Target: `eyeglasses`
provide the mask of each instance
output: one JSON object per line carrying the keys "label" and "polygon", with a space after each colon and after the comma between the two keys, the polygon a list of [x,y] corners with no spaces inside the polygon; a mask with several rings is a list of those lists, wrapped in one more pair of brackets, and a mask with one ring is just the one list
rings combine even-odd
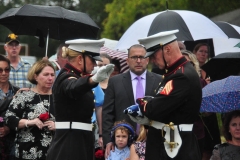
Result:
{"label": "eyeglasses", "polygon": [[8,68],[4,69],[0,68],[0,73],[3,73],[4,70],[5,73],[9,73],[10,71],[10,69]]}
{"label": "eyeglasses", "polygon": [[137,61],[139,58],[141,62],[144,58],[145,60],[145,57],[143,56],[133,56],[129,58],[132,58],[130,59]]}

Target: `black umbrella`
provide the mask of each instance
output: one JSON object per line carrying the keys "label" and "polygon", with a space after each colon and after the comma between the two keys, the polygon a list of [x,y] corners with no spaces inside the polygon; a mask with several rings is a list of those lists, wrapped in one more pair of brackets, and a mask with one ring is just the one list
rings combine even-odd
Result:
{"label": "black umbrella", "polygon": [[201,67],[203,70],[207,72],[207,73],[210,77],[212,81],[219,80],[227,77],[231,75],[239,75],[240,71],[240,52],[235,52],[237,53],[223,53],[218,55],[214,57]]}
{"label": "black umbrella", "polygon": [[240,39],[240,35],[236,29],[230,24],[226,22],[218,21],[214,23],[216,24],[216,25],[223,30],[223,31],[229,38],[233,38]]}
{"label": "black umbrella", "polygon": [[[43,40],[43,36],[47,38],[47,44],[48,46],[48,36],[53,39],[60,40],[67,40],[81,38],[92,39],[96,39],[98,32],[99,28],[96,24],[87,14],[79,12],[68,10],[58,6],[47,6],[27,4],[19,8],[13,8],[8,10],[0,15],[0,24],[8,28],[16,34],[21,35],[28,35],[37,36]],[[46,55],[47,53],[47,46],[46,47]]]}

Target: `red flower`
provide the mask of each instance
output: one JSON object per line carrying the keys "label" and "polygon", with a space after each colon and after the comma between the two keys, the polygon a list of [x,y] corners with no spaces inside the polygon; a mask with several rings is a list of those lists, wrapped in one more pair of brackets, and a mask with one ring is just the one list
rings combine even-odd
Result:
{"label": "red flower", "polygon": [[47,121],[49,118],[49,113],[47,111],[46,113],[40,114],[39,119],[42,121]]}
{"label": "red flower", "polygon": [[103,150],[100,149],[95,152],[95,157],[99,159],[102,158],[103,158],[104,154]]}

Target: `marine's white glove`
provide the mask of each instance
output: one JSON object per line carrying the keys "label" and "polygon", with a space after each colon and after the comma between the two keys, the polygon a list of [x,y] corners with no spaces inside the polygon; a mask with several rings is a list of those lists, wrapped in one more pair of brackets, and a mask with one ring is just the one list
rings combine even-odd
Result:
{"label": "marine's white glove", "polygon": [[95,66],[97,67],[94,67],[94,70],[90,73],[93,75],[95,75],[100,67],[99,66]]}
{"label": "marine's white glove", "polygon": [[92,81],[96,82],[97,83],[102,81],[110,77],[110,76],[114,69],[114,64],[109,64],[105,66],[99,68],[96,74],[92,76]]}
{"label": "marine's white glove", "polygon": [[150,120],[145,116],[141,117],[137,116],[136,117],[132,116],[129,114],[128,114],[130,118],[133,122],[135,122],[139,124],[146,125],[150,125]]}

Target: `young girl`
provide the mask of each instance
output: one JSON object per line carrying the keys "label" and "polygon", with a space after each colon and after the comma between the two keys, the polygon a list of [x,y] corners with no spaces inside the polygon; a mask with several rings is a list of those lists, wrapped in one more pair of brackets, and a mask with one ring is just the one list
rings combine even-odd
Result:
{"label": "young girl", "polygon": [[115,122],[114,126],[111,131],[111,139],[115,146],[115,150],[113,152],[111,149],[110,155],[109,155],[107,160],[129,160],[130,152],[129,147],[133,141],[135,134],[135,133],[132,126],[126,122],[124,121],[118,121],[116,122]]}
{"label": "young girl", "polygon": [[144,125],[141,125],[140,130],[139,136],[138,137],[136,141],[136,142],[133,143],[130,148],[130,160],[144,160],[145,158],[145,154],[146,142],[147,134],[147,130]]}

